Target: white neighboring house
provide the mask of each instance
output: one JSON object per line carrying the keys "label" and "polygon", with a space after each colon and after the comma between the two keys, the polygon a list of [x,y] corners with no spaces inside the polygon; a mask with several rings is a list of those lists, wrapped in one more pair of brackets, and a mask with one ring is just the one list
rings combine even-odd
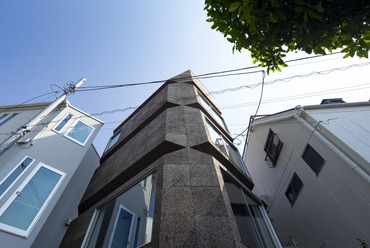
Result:
{"label": "white neighboring house", "polygon": [[266,202],[268,213],[283,245],[290,247],[359,247],[358,237],[370,245],[370,102],[325,104],[302,107],[298,106],[293,109],[267,116],[259,116],[251,124],[248,144],[245,148],[243,158],[253,181],[255,183],[254,192]]}
{"label": "white neighboring house", "polygon": [[[64,101],[49,113],[42,116],[41,120],[34,125],[27,127],[28,131],[13,144],[0,154],[0,233],[1,247],[58,247],[71,220],[78,216],[78,205],[95,169],[99,166],[99,156],[91,143],[102,126],[103,122],[70,105],[68,101]],[[0,145],[4,144],[7,139],[23,126],[48,107],[50,102],[4,106],[0,106]]]}

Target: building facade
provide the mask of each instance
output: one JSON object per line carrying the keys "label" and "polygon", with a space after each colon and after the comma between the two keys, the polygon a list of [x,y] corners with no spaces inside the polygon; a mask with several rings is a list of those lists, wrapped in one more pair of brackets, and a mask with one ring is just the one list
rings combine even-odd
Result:
{"label": "building facade", "polygon": [[243,158],[255,184],[253,192],[267,203],[267,210],[282,244],[292,247],[359,247],[360,243],[358,239],[370,243],[370,132],[370,102],[354,103],[335,103],[329,99],[320,105],[302,107],[298,106],[294,109],[267,116],[259,116],[251,123],[248,144],[245,148]]}
{"label": "building facade", "polygon": [[[94,171],[99,165],[99,157],[92,144],[93,140],[103,123],[97,119],[92,117],[64,101],[55,108],[45,111],[52,103],[41,103],[0,106],[0,144],[2,148],[0,158],[0,233],[1,247],[13,248],[28,247],[57,247],[60,243],[69,224],[78,214],[78,204]],[[9,145],[4,145],[21,129],[26,130]],[[40,121],[34,121],[35,125],[24,127],[41,114]]]}
{"label": "building facade", "polygon": [[169,80],[163,85],[115,130],[101,159],[101,165],[95,172],[79,206],[79,217],[72,222],[62,242],[61,247],[219,247],[281,247],[261,202],[252,192],[253,184],[237,150],[232,143],[232,139],[216,105],[215,100],[191,72],[187,71]]}

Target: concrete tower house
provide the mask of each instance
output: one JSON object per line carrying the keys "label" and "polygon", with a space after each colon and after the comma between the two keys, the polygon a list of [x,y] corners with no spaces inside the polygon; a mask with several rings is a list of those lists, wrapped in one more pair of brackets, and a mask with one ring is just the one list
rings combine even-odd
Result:
{"label": "concrete tower house", "polygon": [[79,205],[79,217],[72,222],[62,242],[61,247],[237,247],[281,247],[265,211],[261,200],[252,193],[253,184],[238,152],[232,142],[232,138],[212,96],[189,70],[168,80],[131,115],[116,128],[101,158],[100,165],[96,170]]}

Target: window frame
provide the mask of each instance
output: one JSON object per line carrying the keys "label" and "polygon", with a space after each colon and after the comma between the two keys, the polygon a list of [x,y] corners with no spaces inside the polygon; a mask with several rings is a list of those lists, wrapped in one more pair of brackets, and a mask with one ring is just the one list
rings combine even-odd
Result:
{"label": "window frame", "polygon": [[[212,144],[223,154],[237,167],[243,171],[248,177],[250,177],[249,173],[245,165],[243,160],[242,160],[238,150],[233,143],[228,140],[217,128],[210,120],[206,118],[206,125],[208,133],[208,139],[210,142]],[[209,127],[213,129],[214,132],[218,134],[219,138],[217,139],[223,142],[222,143],[223,149],[219,148],[212,139],[212,135],[210,129],[209,131]],[[237,157],[237,161],[234,161],[234,160],[230,154],[229,150],[226,148],[231,147],[232,151],[233,150]],[[239,162],[240,166],[236,163]]]}
{"label": "window frame", "polygon": [[[232,202],[231,198],[235,197],[234,192],[229,191],[230,189],[226,184],[230,184],[238,190],[238,194],[241,201],[238,205],[240,206],[242,210],[248,213],[250,226],[255,232],[254,239],[258,244],[259,247],[264,247],[268,245],[265,240],[267,239],[271,242],[273,246],[277,248],[281,246],[280,242],[269,218],[263,205],[259,205],[247,192],[252,193],[243,187],[228,173],[222,169],[221,172],[224,183],[224,187],[229,198],[229,202],[234,218],[235,222],[241,242],[249,247],[252,243],[247,243],[244,241],[245,237],[242,232],[244,229],[240,228],[239,223],[237,219],[238,214],[236,213],[235,202]],[[263,220],[263,225],[265,232],[260,228],[262,223],[258,221],[258,216],[252,213],[256,210],[260,213],[261,220]],[[252,206],[256,206],[255,210]],[[250,237],[247,238],[250,239]]]}
{"label": "window frame", "polygon": [[[130,187],[113,198],[109,199],[108,202],[103,203],[101,206],[96,207],[92,216],[90,220],[89,225],[82,241],[81,248],[86,248],[91,246],[91,241],[95,234],[99,234],[101,230],[101,225],[97,226],[103,210],[113,201],[125,194],[135,187],[137,186],[144,190],[140,185],[140,183],[143,179],[141,180],[131,187]],[[151,232],[151,236],[153,231],[153,217],[156,197],[157,171],[155,170],[148,175],[144,177],[147,178],[152,177],[150,181],[151,188],[144,189],[148,193],[150,197],[149,202],[148,209],[146,209],[146,213],[141,217],[146,217],[147,219],[152,221]],[[137,225],[140,218],[140,224],[141,226],[143,220],[141,219],[139,214],[130,210],[128,211],[135,216],[134,222],[133,235],[130,234],[132,243],[126,247],[131,248],[133,244],[137,242],[136,232],[138,232]],[[107,237],[109,238],[109,244],[110,244],[114,234],[114,230],[116,225],[117,217],[122,206],[127,212],[128,207],[124,206],[124,202],[120,202],[118,206],[118,211],[116,211],[114,226],[113,230],[111,234],[104,234],[104,238]],[[148,244],[152,242],[152,238],[149,239],[151,240],[144,244],[141,244],[140,247]],[[113,216],[114,214],[112,210]],[[110,219],[113,217],[109,217]]]}
{"label": "window frame", "polygon": [[4,125],[7,122],[16,116],[19,113],[10,113],[8,114],[2,114],[1,118],[0,119],[0,126]]}
{"label": "window frame", "polygon": [[[121,130],[118,131],[120,132],[118,132],[112,136],[108,142],[108,143],[104,151],[105,152],[109,150],[111,148],[116,144],[117,144],[118,141],[121,134]],[[117,140],[112,144],[112,142],[117,136]]]}
{"label": "window frame", "polygon": [[29,158],[32,160],[30,164],[18,175],[15,179],[7,188],[0,196],[0,199],[2,199],[6,194],[14,185],[31,166],[35,161],[35,159],[29,156],[25,156],[8,174],[0,181],[0,185],[2,185],[16,169],[28,158]]}
{"label": "window frame", "polygon": [[26,231],[0,222],[0,230],[19,236],[27,238],[36,224],[47,207],[49,206],[50,202],[55,195],[64,180],[66,174],[65,173],[43,163],[39,161],[39,163],[32,171],[22,183],[15,191],[9,199],[1,206],[0,211],[0,216],[6,211],[16,198],[18,196],[18,192],[22,192],[25,187],[32,179],[35,175],[42,167],[55,173],[61,176],[46,199],[28,227]]}
{"label": "window frame", "polygon": [[273,168],[276,166],[283,147],[283,143],[278,137],[276,133],[270,128],[267,137],[264,147],[264,151],[266,152],[265,160],[267,163],[269,167]]}
{"label": "window frame", "polygon": [[[63,116],[63,118],[51,129],[54,131],[58,133],[62,133],[63,128],[65,128],[68,124],[69,123],[72,121],[75,116],[73,114],[69,113],[67,113],[67,114]],[[71,116],[71,118],[61,127],[59,131],[56,129],[70,114]]]}
{"label": "window frame", "polygon": [[[71,124],[63,135],[65,137],[69,139],[82,146],[85,146],[86,144],[89,140],[93,133],[95,129],[94,127],[79,119],[77,119]],[[91,130],[87,137],[86,138],[83,143],[74,138],[70,136],[69,135],[69,134],[78,123],[79,122],[80,122],[87,126],[91,128]]]}
{"label": "window frame", "polygon": [[113,240],[117,224],[119,218],[120,212],[122,209],[132,215],[132,220],[130,226],[129,234],[128,235],[128,239],[131,241],[133,241],[132,244],[130,243],[127,244],[127,248],[135,248],[133,247],[135,235],[137,222],[138,217],[137,214],[131,211],[127,208],[125,207],[121,204],[119,204],[118,210],[117,210],[114,223],[112,232],[109,240],[109,244],[108,247],[111,247]]}
{"label": "window frame", "polygon": [[[294,173],[287,188],[285,192],[285,196],[286,196],[292,207],[294,205],[304,185],[302,180],[300,178],[296,173]],[[299,188],[297,191],[292,191],[297,195],[293,198],[295,199],[291,199],[288,195],[288,192],[291,190],[293,190],[293,188],[292,186],[294,182],[294,180],[296,180],[298,179],[300,183]]]}
{"label": "window frame", "polygon": [[[301,156],[302,158],[305,162],[311,169],[316,175],[317,177],[326,161],[311,145],[307,143],[307,144]],[[317,168],[318,169],[313,169],[315,168],[317,164],[313,164],[312,160],[310,160],[306,157],[308,156],[304,156],[308,150],[309,149],[312,149],[310,150],[315,153],[313,154],[317,159],[316,155],[321,161],[321,162]]]}
{"label": "window frame", "polygon": [[[230,132],[229,131],[225,122],[221,115],[213,108],[212,104],[210,104],[204,95],[198,91],[198,96],[200,105],[204,108],[211,117],[216,120],[216,122],[220,125],[228,132]],[[201,103],[204,102],[204,104]],[[205,105],[207,106],[204,106]]]}

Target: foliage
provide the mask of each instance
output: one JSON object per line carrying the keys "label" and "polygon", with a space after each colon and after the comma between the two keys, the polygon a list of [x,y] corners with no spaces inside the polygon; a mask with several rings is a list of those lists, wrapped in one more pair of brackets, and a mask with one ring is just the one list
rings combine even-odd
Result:
{"label": "foliage", "polygon": [[366,241],[360,238],[358,238],[356,239],[360,242],[360,246],[363,248],[367,248],[368,246],[366,242],[364,242]]}
{"label": "foliage", "polygon": [[326,54],[327,50],[330,54],[335,49],[342,48],[341,52],[346,53],[344,57],[352,56],[367,57],[370,46],[370,0],[364,0],[238,0],[205,0],[205,9],[208,13],[208,21],[213,23],[212,29],[220,31],[228,41],[234,44],[233,51],[239,51],[243,48],[250,50],[254,63],[259,62],[261,67],[267,67],[267,71],[274,70],[280,71],[279,66],[287,66],[283,59],[288,52],[302,50],[309,54]]}

